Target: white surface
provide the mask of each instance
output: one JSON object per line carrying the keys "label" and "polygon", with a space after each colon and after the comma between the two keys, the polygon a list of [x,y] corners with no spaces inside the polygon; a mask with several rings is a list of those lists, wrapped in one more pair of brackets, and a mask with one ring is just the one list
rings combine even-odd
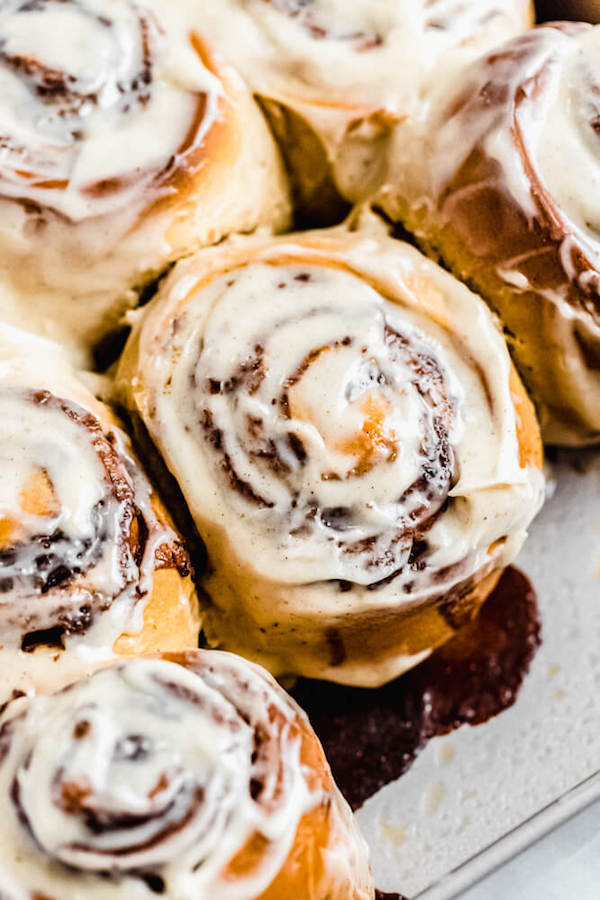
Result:
{"label": "white surface", "polygon": [[[446,737],[431,740],[408,773],[370,799],[357,815],[371,846],[373,869],[377,888],[416,896],[600,769],[600,517],[600,456],[589,453],[567,456],[555,467],[556,491],[532,527],[530,538],[519,560],[520,567],[529,575],[538,593],[543,640],[514,707],[475,729],[466,725]],[[529,841],[544,832],[544,815],[529,830]],[[491,900],[495,894],[472,894],[472,900]],[[568,899],[587,900],[587,895],[576,890]],[[600,896],[600,867],[596,866],[598,877],[594,900]],[[574,461],[581,459],[585,472],[576,471]],[[491,854],[486,863],[490,867],[499,862]],[[473,863],[479,877],[486,869]]]}

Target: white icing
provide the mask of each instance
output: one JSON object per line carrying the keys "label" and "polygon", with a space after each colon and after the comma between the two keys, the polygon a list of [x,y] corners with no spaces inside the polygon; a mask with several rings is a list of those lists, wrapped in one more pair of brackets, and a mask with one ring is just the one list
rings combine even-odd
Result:
{"label": "white icing", "polygon": [[[164,896],[187,900],[210,896],[218,900],[250,900],[264,892],[287,858],[303,814],[323,803],[332,805],[332,850],[343,839],[347,854],[345,869],[349,877],[353,861],[360,860],[366,870],[364,845],[339,794],[309,789],[300,756],[301,728],[308,729],[306,718],[273,681],[251,664],[228,654],[199,652],[187,656],[185,666],[161,660],[137,660],[107,669],[59,694],[11,704],[3,717],[0,734],[6,752],[0,761],[0,794],[5,812],[0,830],[3,852],[0,861],[0,888],[16,900],[23,900],[36,891],[65,900],[72,898],[143,898],[155,896],[142,874],[162,880]],[[236,877],[223,878],[227,865],[256,834],[264,840],[264,850],[254,866]],[[77,805],[85,794],[82,804],[103,828],[96,829]],[[253,780],[261,784],[259,795],[252,795]],[[21,820],[24,815],[36,843]]]}
{"label": "white icing", "polygon": [[[138,634],[143,627],[143,612],[152,592],[156,549],[175,540],[174,533],[158,521],[151,504],[151,486],[132,457],[127,437],[113,424],[106,411],[77,380],[56,347],[4,326],[0,331],[0,416],[4,424],[0,436],[0,523],[1,531],[0,598],[2,700],[14,689],[27,690],[36,685],[47,690],[90,668],[93,661],[111,659],[113,642],[123,633]],[[41,647],[33,653],[21,652],[21,639],[28,633],[66,625],[65,651]],[[128,541],[133,516],[139,516],[147,533],[141,560],[136,560]],[[36,515],[23,499],[36,480],[45,483],[46,509]],[[91,611],[91,620],[77,633],[82,608]],[[110,480],[111,466],[120,481]]]}
{"label": "white icing", "polygon": [[[183,489],[216,570],[208,578],[213,601],[225,609],[235,595],[265,623],[299,615],[342,617],[380,609],[412,608],[470,578],[513,559],[544,496],[541,473],[520,467],[515,411],[509,385],[510,359],[490,312],[469,291],[412,248],[395,241],[340,229],[266,244],[248,242],[180,264],[138,324],[128,352],[137,354],[133,374],[127,350],[118,383],[141,413],[157,445]],[[427,549],[418,566],[410,563],[414,542],[424,541]],[[303,444],[300,457],[289,438],[292,433]],[[407,343],[407,352],[397,351],[394,334]],[[352,583],[352,592],[341,591],[339,581]]]}
{"label": "white icing", "polygon": [[306,161],[296,161],[300,183],[312,184],[314,164],[324,166],[342,196],[354,203],[364,202],[380,184],[384,173],[385,153],[394,123],[419,115],[430,83],[446,79],[450,73],[503,40],[521,32],[531,20],[530,0],[355,0],[351,3],[339,0],[206,0],[201,5],[202,33],[243,74],[250,87],[267,101],[266,109],[274,118],[276,132],[287,145],[298,140],[277,110],[278,103],[296,114],[291,121],[295,130],[298,116],[319,140],[306,154]]}
{"label": "white icing", "polygon": [[[221,87],[190,45],[189,29],[173,4],[152,0],[139,4],[127,0],[27,3],[10,0],[0,10],[0,38],[4,39],[0,62],[0,308],[4,321],[83,347],[113,325],[122,310],[135,301],[131,289],[150,272],[163,267],[174,251],[165,235],[165,221],[146,226],[139,242],[133,225],[156,200],[170,192],[168,176],[186,163],[177,157],[204,96],[205,112],[191,146],[199,146],[215,122]],[[106,181],[113,186],[97,189]],[[59,85],[64,77],[67,91]]]}
{"label": "white icing", "polygon": [[[419,395],[417,373],[386,338],[386,328],[394,329],[420,353],[436,355],[456,414],[450,419],[451,442],[462,433],[462,389],[450,373],[443,349],[364,282],[345,272],[310,266],[273,266],[257,263],[217,278],[188,302],[177,343],[178,359],[169,388],[157,398],[157,416],[165,426],[169,446],[177,447],[177,470],[182,472],[195,509],[223,524],[248,564],[266,575],[276,566],[280,580],[291,583],[339,578],[365,584],[373,582],[372,555],[353,552],[356,542],[375,539],[388,549],[385,563],[376,570],[377,580],[400,568],[410,549],[410,541],[393,546],[400,520],[427,502],[418,488],[404,507],[398,499],[418,481],[424,461],[421,443],[434,434],[434,409]],[[225,384],[253,357],[253,348],[261,345],[265,378],[258,388],[211,396],[209,382]],[[211,457],[209,435],[213,427],[221,432],[224,450],[233,469],[261,501],[254,509],[242,492],[230,491],[226,476],[221,476],[221,453]],[[256,457],[271,439],[289,472],[282,475]],[[206,461],[208,486],[187,466],[198,452]],[[296,384],[286,388],[286,383],[320,347],[329,348],[314,360]],[[181,425],[202,422],[208,410],[212,423],[206,434],[197,424],[181,435]],[[302,443],[307,460],[299,461],[289,440],[291,435]],[[327,525],[327,510],[343,510],[339,527]],[[260,422],[255,441],[248,434],[248,417]],[[305,534],[307,512],[313,507],[321,511]],[[284,393],[289,397],[290,419],[283,416],[280,404]],[[199,335],[204,343],[201,356],[197,355]],[[353,474],[362,464],[368,468],[363,474]],[[195,389],[189,390],[190,378],[195,378]]]}
{"label": "white icing", "polygon": [[[597,268],[600,264],[600,217],[597,201],[600,189],[600,100],[597,95],[600,85],[600,66],[598,62],[600,47],[600,28],[593,28],[582,32],[577,40],[570,40],[565,36],[560,43],[562,52],[555,64],[556,71],[554,83],[548,86],[545,93],[545,108],[537,111],[537,118],[541,120],[538,131],[528,142],[528,147],[542,183],[550,192],[554,203],[569,222],[569,229],[577,232],[578,239],[583,241]],[[555,39],[556,53],[560,42]]]}
{"label": "white icing", "polygon": [[[456,75],[434,92],[420,124],[422,131],[420,141],[413,141],[401,127],[392,155],[392,177],[403,167],[407,173],[401,183],[414,207],[425,204],[441,193],[478,145],[499,165],[498,181],[532,222],[541,215],[532,191],[532,171],[546,195],[542,202],[552,217],[557,215],[567,233],[560,257],[570,278],[577,277],[569,251],[576,244],[582,245],[596,266],[599,261],[598,242],[600,224],[594,198],[600,185],[600,138],[593,125],[600,112],[595,96],[600,77],[597,64],[600,28],[566,24],[561,28],[541,27],[508,44],[505,52],[491,55],[474,64],[465,73]],[[518,273],[510,269],[521,261],[520,257],[502,264],[503,276],[520,286]],[[497,93],[503,92],[504,102],[482,102],[491,80]],[[528,161],[525,166],[515,141],[521,141]],[[451,116],[449,112],[459,96],[465,98]]]}
{"label": "white icing", "polygon": [[[263,222],[281,227],[287,220],[287,186],[273,140],[260,113],[238,76],[212,55],[195,26],[199,24],[184,0],[10,0],[0,8],[0,314],[4,320],[78,348],[77,364],[89,365],[89,346],[117,327],[121,314],[138,301],[137,290],[181,256],[237,230],[251,230]],[[254,178],[240,192],[238,182],[249,170]]]}
{"label": "white icing", "polygon": [[444,54],[458,53],[464,58],[470,58],[519,31],[526,20],[528,4],[522,0],[435,0],[431,2],[408,0],[355,0],[350,4],[341,0],[314,0],[308,3],[264,0],[209,0],[202,4],[203,32],[240,70],[252,88],[269,97],[285,100],[335,104],[339,103],[351,109],[362,105],[386,109],[403,115],[413,110],[423,77],[437,66]]}
{"label": "white icing", "polygon": [[[154,4],[161,18],[156,17],[152,2],[140,6],[126,0],[107,3],[95,0],[67,4],[53,0],[32,6],[20,0],[10,0],[0,11],[0,35],[3,41],[0,70],[0,121],[2,125],[0,192],[3,196],[30,200],[64,215],[74,222],[147,203],[147,190],[183,144],[195,114],[201,93],[206,93],[213,103],[219,85],[188,47],[181,27],[169,36],[187,50],[185,71],[181,65],[172,72],[173,51],[165,52],[165,23],[161,3]],[[92,193],[98,182],[117,179],[123,182],[119,189]],[[196,139],[199,144],[215,113],[206,116]],[[47,187],[49,182],[60,182],[59,188]]]}

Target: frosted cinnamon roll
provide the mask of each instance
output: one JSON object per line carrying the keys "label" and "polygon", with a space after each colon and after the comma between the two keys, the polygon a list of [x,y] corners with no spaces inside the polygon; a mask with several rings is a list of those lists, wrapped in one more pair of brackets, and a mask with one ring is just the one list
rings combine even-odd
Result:
{"label": "frosted cinnamon roll", "polygon": [[135,326],[118,373],[118,389],[134,416],[140,417],[182,490],[208,551],[209,567],[202,584],[210,601],[203,620],[208,641],[261,662],[277,675],[299,674],[366,686],[385,682],[421,660],[474,614],[505,566],[517,553],[542,499],[541,452],[536,418],[511,364],[497,325],[481,301],[413,248],[390,238],[374,224],[353,234],[342,228],[275,239],[234,242],[178,266]]}
{"label": "frosted cinnamon roll", "polygon": [[52,690],[119,656],[198,646],[198,609],[187,552],[132,452],[127,438],[106,407],[98,403],[67,366],[56,347],[2,325],[0,341],[0,703],[15,691]]}
{"label": "frosted cinnamon roll", "polygon": [[261,97],[279,137],[295,179],[296,199],[301,208],[333,220],[338,194],[352,201],[360,200],[378,183],[384,148],[393,122],[413,114],[421,102],[420,94],[428,77],[443,78],[446,68],[468,60],[527,28],[532,19],[530,0],[353,0],[210,0],[196,3],[205,35],[241,71],[251,88]]}
{"label": "frosted cinnamon roll", "polygon": [[12,900],[49,900],[153,898],[159,895],[180,900],[278,900],[294,896],[302,900],[369,900],[373,897],[365,842],[333,780],[320,745],[304,713],[263,670],[231,654],[197,651],[161,659],[141,659],[115,665],[52,696],[14,700],[0,718],[0,796],[2,800],[0,891]]}
{"label": "frosted cinnamon roll", "polygon": [[401,219],[432,253],[438,254],[460,276],[476,287],[503,319],[516,361],[540,408],[543,433],[549,442],[581,444],[600,440],[600,221],[595,201],[600,175],[600,104],[600,30],[580,23],[556,23],[535,29],[474,63],[462,78],[441,89],[425,122],[426,133],[406,151],[407,143],[400,130],[393,153],[391,178],[378,201],[393,218]]}
{"label": "frosted cinnamon roll", "polygon": [[84,347],[113,326],[122,310],[136,303],[136,291],[182,255],[235,231],[248,231],[261,224],[283,227],[288,215],[287,189],[278,154],[263,117],[235,72],[214,58],[184,0],[7,0],[0,11],[0,277],[18,292],[0,294],[0,314],[13,323]]}

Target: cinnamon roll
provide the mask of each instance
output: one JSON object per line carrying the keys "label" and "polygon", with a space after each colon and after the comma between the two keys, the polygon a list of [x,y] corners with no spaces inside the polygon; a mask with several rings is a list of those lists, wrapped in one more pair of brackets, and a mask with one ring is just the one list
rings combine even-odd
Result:
{"label": "cinnamon roll", "polygon": [[199,622],[197,600],[190,573],[190,561],[181,540],[131,451],[128,439],[106,407],[95,400],[68,367],[58,349],[49,343],[2,326],[0,334],[0,703],[14,691],[52,690],[122,655],[198,647]]}
{"label": "cinnamon roll", "polygon": [[355,0],[351,4],[342,0],[205,0],[197,4],[204,31],[213,44],[240,69],[252,89],[261,97],[294,176],[297,203],[302,211],[332,223],[340,208],[339,195],[354,202],[363,198],[380,179],[383,153],[393,123],[414,113],[420,104],[423,85],[429,77],[443,78],[446,68],[468,60],[525,29],[533,20],[530,0]]}
{"label": "cinnamon roll", "polygon": [[283,228],[288,218],[288,191],[278,153],[264,119],[236,73],[213,55],[183,0],[6,0],[0,12],[0,279],[11,289],[0,292],[0,315],[13,324],[55,337],[83,350],[113,326],[124,309],[136,304],[138,290],[180,256],[235,231],[250,231],[260,224]]}
{"label": "cinnamon roll", "polygon": [[48,900],[153,898],[159,895],[180,900],[279,900],[294,896],[302,900],[372,900],[366,845],[332,777],[322,750],[305,714],[263,670],[233,655],[199,650],[162,659],[140,659],[115,665],[52,696],[20,699],[9,704],[0,720],[0,794],[2,800],[0,892],[13,900]]}
{"label": "cinnamon roll", "polygon": [[351,234],[345,227],[283,238],[236,240],[179,265],[137,321],[117,374],[118,389],[133,415],[140,418],[181,487],[208,550],[209,566],[202,583],[210,601],[203,620],[208,641],[264,663],[275,675],[299,674],[366,686],[382,683],[418,662],[473,615],[508,562],[516,555],[542,499],[541,450],[537,424],[494,320],[478,298],[410,246],[394,240],[374,221]]}
{"label": "cinnamon roll", "polygon": [[520,373],[540,405],[543,434],[552,443],[581,444],[600,440],[600,221],[595,203],[600,175],[600,64],[600,30],[581,23],[555,23],[534,29],[474,63],[461,78],[440,89],[424,122],[424,132],[419,140],[407,139],[400,128],[392,155],[391,176],[377,201],[393,219],[401,219],[431,253],[439,255],[458,275],[473,285],[502,317]]}

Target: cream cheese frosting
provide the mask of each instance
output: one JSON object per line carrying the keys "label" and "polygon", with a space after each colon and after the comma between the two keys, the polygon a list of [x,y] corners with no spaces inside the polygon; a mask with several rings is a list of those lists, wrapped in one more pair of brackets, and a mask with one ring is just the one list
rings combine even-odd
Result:
{"label": "cream cheese frosting", "polygon": [[[0,11],[0,280],[10,286],[0,294],[0,310],[5,319],[75,345],[100,337],[135,300],[135,290],[175,258],[236,229],[248,230],[260,224],[284,224],[287,214],[286,186],[275,147],[260,114],[236,74],[225,66],[217,67],[183,2],[114,0],[48,0],[42,3],[9,0]],[[236,188],[239,177],[246,179],[245,193]]]}
{"label": "cream cheese frosting", "polygon": [[[152,503],[152,487],[132,455],[129,441],[102,405],[80,383],[56,346],[3,325],[0,329],[0,416],[2,423],[0,446],[0,617],[3,644],[0,649],[1,701],[14,691],[49,690],[114,658],[114,642],[123,634],[137,635],[142,629],[144,611],[152,595],[158,558],[177,552],[187,559],[176,533],[160,519]],[[180,602],[190,603],[182,581]]]}
{"label": "cream cheese frosting", "polygon": [[[540,471],[521,465],[509,357],[495,321],[476,297],[412,248],[374,231],[351,234],[342,229],[268,242],[251,242],[197,257],[179,266],[136,326],[117,380],[127,403],[139,413],[183,491],[207,547],[211,568],[205,584],[214,604],[226,610],[237,594],[266,630],[295,628],[294,616],[331,621],[393,609],[411,609],[506,564],[517,552],[543,497]],[[287,661],[268,659],[268,664],[281,674]],[[259,659],[270,657],[267,641]]]}
{"label": "cream cheese frosting", "polygon": [[351,4],[336,0],[211,0],[198,4],[204,34],[237,67],[253,90],[269,101],[275,101],[299,113],[321,139],[340,191],[354,202],[362,198],[371,189],[378,173],[382,137],[391,123],[417,113],[430,80],[470,60],[491,47],[524,30],[532,17],[529,0],[418,0],[357,0]]}
{"label": "cream cheese frosting", "polygon": [[[0,118],[4,135],[0,188],[1,195],[40,204],[75,222],[137,206],[138,210],[147,203],[147,189],[185,142],[202,94],[206,99],[206,108],[195,140],[201,142],[218,115],[219,81],[204,65],[188,40],[184,24],[173,13],[174,7],[157,8],[158,18],[151,5],[91,0],[75,4],[53,0],[35,5],[14,0],[4,5],[0,17],[2,44],[0,76]],[[162,50],[163,28],[173,42]]]}
{"label": "cream cheese frosting", "polygon": [[261,896],[281,869],[293,847],[302,816],[317,808],[327,809],[331,830],[329,852],[321,862],[347,885],[334,897],[368,900],[367,881],[363,891],[352,889],[355,863],[368,872],[365,845],[340,794],[312,769],[304,755],[303,740],[310,727],[305,715],[266,674],[252,664],[228,654],[196,651],[181,658],[181,664],[163,659],[139,659],[111,667],[53,696],[13,701],[0,719],[0,791],[5,812],[0,829],[3,852],[0,861],[0,889],[14,900],[28,900],[33,896],[72,898],[151,898],[158,893],[179,900],[249,900]]}
{"label": "cream cheese frosting", "polygon": [[[585,252],[597,271],[600,267],[600,216],[595,199],[600,193],[600,102],[594,89],[600,87],[600,69],[598,62],[600,47],[600,28],[583,29],[575,38],[554,30],[548,30],[545,52],[540,48],[536,61],[538,68],[544,56],[549,57],[549,83],[545,92],[545,107],[534,114],[532,108],[526,109],[522,132],[527,141],[527,150],[542,183],[569,224],[569,229],[585,247]],[[571,268],[571,275],[576,278],[578,274]]]}
{"label": "cream cheese frosting", "polygon": [[435,0],[431,2],[408,0],[359,0],[350,4],[334,0],[315,0],[308,2],[261,0],[211,0],[202,4],[203,30],[219,49],[230,56],[253,89],[266,96],[345,105],[384,108],[403,114],[413,107],[420,84],[419,72],[434,67],[443,53],[457,51],[471,57],[519,31],[527,17],[528,4],[518,0],[487,0],[483,3],[464,0]]}

